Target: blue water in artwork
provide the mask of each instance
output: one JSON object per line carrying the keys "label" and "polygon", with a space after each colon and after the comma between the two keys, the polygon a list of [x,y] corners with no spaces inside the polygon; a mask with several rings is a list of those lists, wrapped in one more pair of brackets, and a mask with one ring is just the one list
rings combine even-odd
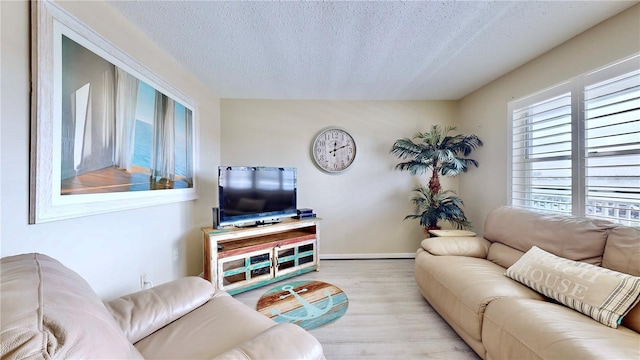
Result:
{"label": "blue water in artwork", "polygon": [[[135,133],[135,139],[133,164],[148,169],[151,167],[151,156],[153,129],[153,125],[140,120],[136,120]],[[176,175],[182,176],[186,176],[186,139],[184,133],[184,124],[176,121],[176,137],[175,144],[176,148],[175,155],[175,165]]]}
{"label": "blue water in artwork", "polygon": [[151,124],[138,120],[136,120],[135,131],[135,144],[134,151],[133,164],[142,167],[149,169],[150,167],[150,163],[152,140],[152,132],[153,128]]}

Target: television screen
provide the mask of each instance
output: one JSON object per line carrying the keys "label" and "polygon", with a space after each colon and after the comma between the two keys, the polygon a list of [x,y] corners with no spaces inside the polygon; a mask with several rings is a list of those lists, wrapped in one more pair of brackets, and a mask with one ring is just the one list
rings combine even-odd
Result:
{"label": "television screen", "polygon": [[219,166],[218,177],[220,220],[220,225],[246,225],[277,222],[282,218],[295,216],[297,207],[297,179],[296,168],[262,167],[243,167]]}

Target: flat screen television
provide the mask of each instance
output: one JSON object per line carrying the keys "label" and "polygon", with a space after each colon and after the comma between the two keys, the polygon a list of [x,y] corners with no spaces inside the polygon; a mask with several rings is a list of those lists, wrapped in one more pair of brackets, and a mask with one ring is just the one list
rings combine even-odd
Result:
{"label": "flat screen television", "polygon": [[251,226],[279,222],[282,218],[291,217],[297,215],[297,168],[285,167],[254,167],[220,166],[218,170],[219,209],[220,225]]}

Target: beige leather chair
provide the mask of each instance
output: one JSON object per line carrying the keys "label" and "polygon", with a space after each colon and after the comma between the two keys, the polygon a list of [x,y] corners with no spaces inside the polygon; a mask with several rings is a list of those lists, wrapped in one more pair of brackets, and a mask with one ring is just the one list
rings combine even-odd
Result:
{"label": "beige leather chair", "polygon": [[297,325],[276,323],[223,292],[216,292],[211,283],[198,277],[187,277],[103,303],[83,278],[54,259],[42,254],[24,254],[1,259],[1,359],[80,359],[162,358],[174,359],[324,359],[322,347],[314,337]]}

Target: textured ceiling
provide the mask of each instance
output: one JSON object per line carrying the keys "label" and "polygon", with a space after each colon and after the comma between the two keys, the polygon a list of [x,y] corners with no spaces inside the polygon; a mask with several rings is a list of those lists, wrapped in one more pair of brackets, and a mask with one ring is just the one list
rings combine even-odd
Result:
{"label": "textured ceiling", "polygon": [[108,1],[113,6],[222,98],[394,100],[433,99],[458,99],[636,3],[628,1],[541,1],[347,2],[230,2],[196,1]]}

